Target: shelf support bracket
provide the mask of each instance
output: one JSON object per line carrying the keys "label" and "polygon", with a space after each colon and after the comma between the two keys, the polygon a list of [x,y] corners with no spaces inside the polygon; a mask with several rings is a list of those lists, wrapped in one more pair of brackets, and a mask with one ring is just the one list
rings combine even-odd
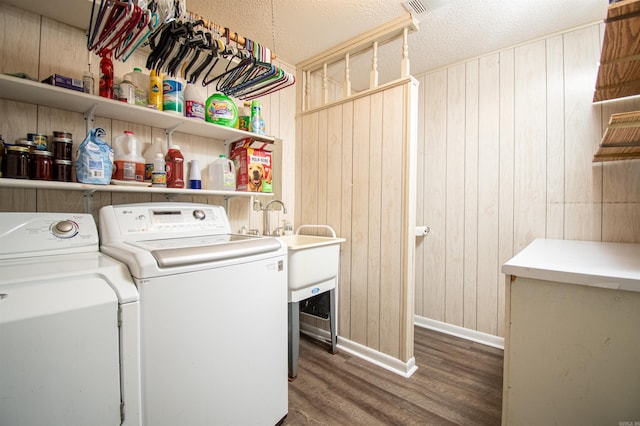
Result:
{"label": "shelf support bracket", "polygon": [[84,203],[84,207],[85,213],[90,214],[92,214],[93,206],[93,195],[95,191],[96,190],[85,190],[83,193]]}
{"label": "shelf support bracket", "polygon": [[225,195],[224,198],[224,207],[225,211],[227,214],[228,216],[229,210],[229,202],[231,197],[229,195]]}
{"label": "shelf support bracket", "polygon": [[84,112],[83,116],[85,121],[85,135],[88,135],[91,129],[94,128],[95,116],[95,111],[97,107],[97,104],[95,104],[90,108]]}
{"label": "shelf support bracket", "polygon": [[175,130],[183,124],[185,122],[181,122],[164,130],[167,137],[167,150],[169,149],[172,144],[172,135]]}

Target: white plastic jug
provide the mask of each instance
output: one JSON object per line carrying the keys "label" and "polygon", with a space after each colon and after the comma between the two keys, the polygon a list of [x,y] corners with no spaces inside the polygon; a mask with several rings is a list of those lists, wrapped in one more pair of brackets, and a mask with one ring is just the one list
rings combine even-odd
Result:
{"label": "white plastic jug", "polygon": [[209,165],[209,189],[214,190],[222,190],[235,191],[236,187],[236,175],[234,162],[226,158],[224,154],[220,154],[218,158]]}
{"label": "white plastic jug", "polygon": [[141,145],[131,131],[126,131],[121,135],[116,137],[114,145],[114,171],[112,177],[114,180],[125,181],[133,181],[144,182],[145,162],[144,158],[141,154]]}

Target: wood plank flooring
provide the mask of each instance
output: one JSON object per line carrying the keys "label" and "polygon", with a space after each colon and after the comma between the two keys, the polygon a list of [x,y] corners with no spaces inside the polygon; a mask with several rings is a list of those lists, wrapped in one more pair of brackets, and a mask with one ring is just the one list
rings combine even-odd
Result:
{"label": "wood plank flooring", "polygon": [[282,425],[499,425],[501,420],[503,352],[504,351],[419,327],[415,327],[415,356],[418,369],[410,378],[405,378],[343,352],[333,355],[328,353],[326,344],[301,335],[298,378],[289,383],[289,413]]}

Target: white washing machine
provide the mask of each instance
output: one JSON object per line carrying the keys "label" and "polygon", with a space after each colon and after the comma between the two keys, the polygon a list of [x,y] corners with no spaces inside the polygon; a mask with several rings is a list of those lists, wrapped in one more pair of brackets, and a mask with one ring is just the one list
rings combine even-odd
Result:
{"label": "white washing machine", "polygon": [[97,229],[92,215],[57,213],[0,213],[0,425],[61,425],[141,425],[139,324],[140,316],[138,292],[125,265],[99,253]]}
{"label": "white washing machine", "polygon": [[148,426],[177,425],[275,425],[285,417],[288,411],[287,342],[287,246],[278,239],[231,234],[228,219],[222,207],[203,204],[181,203],[150,203],[108,206],[101,209],[99,222],[103,252],[127,264],[140,293],[141,310],[143,423]]}

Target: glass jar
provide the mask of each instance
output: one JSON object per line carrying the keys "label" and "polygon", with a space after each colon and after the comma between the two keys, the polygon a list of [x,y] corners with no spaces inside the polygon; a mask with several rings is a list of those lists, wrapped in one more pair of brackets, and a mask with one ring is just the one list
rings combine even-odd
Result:
{"label": "glass jar", "polygon": [[72,161],[68,160],[63,160],[55,159],[54,162],[54,178],[56,181],[67,182],[71,182],[72,165]]}
{"label": "glass jar", "polygon": [[53,153],[55,159],[64,160],[72,160],[72,140],[69,138],[55,137],[57,138],[53,138]]}
{"label": "glass jar", "polygon": [[37,180],[53,180],[53,161],[52,154],[50,151],[36,150],[30,154],[30,178]]}
{"label": "glass jar", "polygon": [[29,179],[29,148],[13,145],[6,148],[6,177],[20,179]]}

